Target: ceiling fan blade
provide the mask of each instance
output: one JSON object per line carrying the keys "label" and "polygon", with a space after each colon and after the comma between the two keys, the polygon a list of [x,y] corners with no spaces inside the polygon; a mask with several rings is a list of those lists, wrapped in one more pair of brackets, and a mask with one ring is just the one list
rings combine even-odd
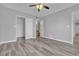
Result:
{"label": "ceiling fan blade", "polygon": [[29,7],[32,7],[37,5],[29,5]]}
{"label": "ceiling fan blade", "polygon": [[49,7],[44,5],[44,8],[49,9]]}

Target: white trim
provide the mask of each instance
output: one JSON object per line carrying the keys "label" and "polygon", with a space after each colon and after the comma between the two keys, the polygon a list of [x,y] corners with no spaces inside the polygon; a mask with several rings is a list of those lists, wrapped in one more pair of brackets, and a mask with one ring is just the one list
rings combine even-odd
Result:
{"label": "white trim", "polygon": [[16,33],[16,37],[15,35],[17,41],[17,14],[16,16],[16,29],[15,27]]}
{"label": "white trim", "polygon": [[16,42],[18,40],[14,40],[10,41],[6,41],[0,42],[0,44],[3,44],[11,42]]}
{"label": "white trim", "polygon": [[74,22],[73,17],[73,11],[72,13],[72,41],[74,44],[74,25],[73,20]]}
{"label": "white trim", "polygon": [[44,38],[48,38],[49,39],[58,41],[67,43],[72,44],[74,43],[72,42],[71,42],[59,39],[55,38],[48,37],[44,37]]}

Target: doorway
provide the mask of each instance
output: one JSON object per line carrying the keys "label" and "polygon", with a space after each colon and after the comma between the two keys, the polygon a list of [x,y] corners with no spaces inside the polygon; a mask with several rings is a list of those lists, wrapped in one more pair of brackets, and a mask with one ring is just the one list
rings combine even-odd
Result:
{"label": "doorway", "polygon": [[79,36],[79,19],[76,19],[75,22],[75,28],[76,36]]}
{"label": "doorway", "polygon": [[44,37],[44,21],[43,20],[39,20],[38,22],[37,20],[36,29],[36,38],[39,37]]}
{"label": "doorway", "polygon": [[75,40],[74,41],[79,43],[79,19],[76,19],[74,20],[75,24]]}
{"label": "doorway", "polygon": [[21,38],[25,38],[25,17],[17,16],[16,24],[17,26],[16,31],[16,35],[17,39]]}
{"label": "doorway", "polygon": [[29,39],[33,38],[33,19],[32,19],[28,17],[17,16],[16,25],[17,25],[16,30],[16,38],[19,39]]}
{"label": "doorway", "polygon": [[79,43],[79,11],[75,11],[77,12],[73,12],[73,35],[74,41],[73,39],[74,43]]}

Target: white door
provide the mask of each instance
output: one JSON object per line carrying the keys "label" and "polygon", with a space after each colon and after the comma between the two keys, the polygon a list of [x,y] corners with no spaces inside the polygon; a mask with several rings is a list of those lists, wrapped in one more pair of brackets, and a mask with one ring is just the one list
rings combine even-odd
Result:
{"label": "white door", "polygon": [[28,39],[33,38],[33,19],[30,18],[26,18],[25,23],[25,39]]}

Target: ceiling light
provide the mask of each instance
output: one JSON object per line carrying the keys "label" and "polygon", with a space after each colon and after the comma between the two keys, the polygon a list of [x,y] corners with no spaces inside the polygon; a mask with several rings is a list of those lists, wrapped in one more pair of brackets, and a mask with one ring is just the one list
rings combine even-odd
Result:
{"label": "ceiling light", "polygon": [[41,10],[42,8],[43,10],[43,4],[39,4],[35,6],[37,7],[36,8]]}
{"label": "ceiling light", "polygon": [[50,8],[42,3],[38,3],[38,4],[29,5],[29,7],[36,7],[38,11],[38,13],[41,9],[45,8],[46,9],[50,9]]}

